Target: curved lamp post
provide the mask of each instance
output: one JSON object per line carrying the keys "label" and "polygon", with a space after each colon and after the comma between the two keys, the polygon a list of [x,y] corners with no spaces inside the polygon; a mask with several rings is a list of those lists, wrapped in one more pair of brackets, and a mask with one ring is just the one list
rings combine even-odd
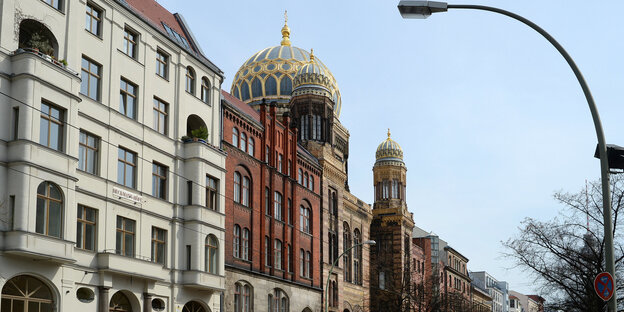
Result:
{"label": "curved lamp post", "polygon": [[[600,160],[603,202],[603,211],[605,248],[606,268],[613,278],[614,285],[616,285],[614,267],[615,269],[611,210],[611,199],[609,181],[609,166],[607,154],[607,148],[603,130],[597,109],[589,88],[583,76],[573,60],[560,44],[549,34],[544,30],[532,22],[523,17],[508,11],[493,7],[478,5],[452,5],[445,2],[429,1],[411,1],[403,0],[399,3],[398,8],[403,18],[418,18],[423,19],[429,17],[432,13],[445,12],[449,9],[469,9],[489,11],[508,16],[521,22],[527,25],[536,31],[549,41],[565,59],[575,75],[582,89],[587,101],[593,120],[598,141],[598,152]],[[617,305],[617,297],[615,293],[608,304],[609,310],[615,312]]]}
{"label": "curved lamp post", "polygon": [[328,303],[329,305],[328,296],[328,291],[330,279],[332,273],[334,268],[338,262],[339,259],[354,248],[359,246],[368,245],[374,245],[377,243],[373,240],[368,240],[361,243],[357,244],[354,245],[349,248],[341,253],[334,261],[328,273],[325,291],[325,311],[328,312]]}

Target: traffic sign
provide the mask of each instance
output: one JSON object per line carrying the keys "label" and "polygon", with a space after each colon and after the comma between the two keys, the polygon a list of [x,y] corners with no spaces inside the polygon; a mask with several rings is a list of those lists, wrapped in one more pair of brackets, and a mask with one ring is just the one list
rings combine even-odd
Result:
{"label": "traffic sign", "polygon": [[601,299],[605,301],[609,301],[614,293],[614,285],[612,276],[607,272],[602,272],[595,277],[594,283],[594,287],[596,292]]}

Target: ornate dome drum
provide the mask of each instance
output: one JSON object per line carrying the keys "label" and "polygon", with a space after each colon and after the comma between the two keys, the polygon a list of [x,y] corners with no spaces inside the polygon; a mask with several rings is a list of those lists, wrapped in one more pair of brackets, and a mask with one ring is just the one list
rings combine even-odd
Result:
{"label": "ornate dome drum", "polygon": [[[281,31],[283,38],[280,45],[267,48],[256,53],[247,60],[240,68],[236,74],[231,89],[231,94],[246,103],[255,106],[261,103],[263,98],[269,101],[277,101],[279,106],[287,107],[293,91],[293,81],[300,67],[310,63],[311,58],[309,51],[290,45],[290,28],[285,24]],[[334,103],[334,114],[339,117],[341,108],[341,101],[340,92],[335,79],[329,70],[318,57],[311,56],[313,61],[328,79],[329,92]]]}

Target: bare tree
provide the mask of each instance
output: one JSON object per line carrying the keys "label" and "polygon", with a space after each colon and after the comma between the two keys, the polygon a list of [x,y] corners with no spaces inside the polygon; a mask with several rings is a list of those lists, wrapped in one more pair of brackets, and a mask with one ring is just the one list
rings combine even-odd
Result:
{"label": "bare tree", "polygon": [[[602,312],[607,305],[595,293],[593,284],[595,276],[605,270],[605,251],[602,208],[601,182],[597,181],[588,184],[585,190],[575,193],[555,192],[554,199],[564,206],[557,217],[548,221],[541,221],[528,217],[521,223],[518,235],[502,243],[508,250],[507,256],[513,258],[518,266],[533,274],[542,296],[546,299],[545,310],[579,312]],[[624,306],[623,259],[624,252],[622,234],[619,228],[622,222],[619,217],[624,208],[624,178],[615,175],[611,180],[612,198],[613,233],[614,237],[619,311]]]}

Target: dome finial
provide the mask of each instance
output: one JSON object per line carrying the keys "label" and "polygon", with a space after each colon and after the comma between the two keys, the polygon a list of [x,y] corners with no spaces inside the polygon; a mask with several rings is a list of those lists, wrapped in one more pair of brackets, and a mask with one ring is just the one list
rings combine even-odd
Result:
{"label": "dome finial", "polygon": [[390,138],[391,134],[389,127],[388,129],[388,133],[387,131],[388,138]]}
{"label": "dome finial", "polygon": [[310,57],[310,61],[313,61],[314,59],[313,48],[311,48]]}
{"label": "dome finial", "polygon": [[284,15],[285,23],[281,30],[282,36],[281,46],[289,46],[291,45],[290,38],[290,30],[287,24],[288,18],[287,14],[287,10],[286,9]]}

